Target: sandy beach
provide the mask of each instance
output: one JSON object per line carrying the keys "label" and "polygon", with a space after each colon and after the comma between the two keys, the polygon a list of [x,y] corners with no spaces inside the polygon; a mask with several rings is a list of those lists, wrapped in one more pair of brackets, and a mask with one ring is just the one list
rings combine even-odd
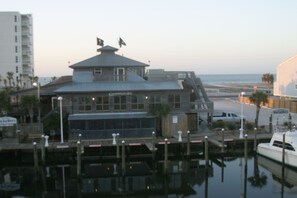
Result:
{"label": "sandy beach", "polygon": [[273,91],[273,87],[274,86],[263,83],[218,83],[220,84],[212,83],[205,83],[204,86],[208,96],[211,97],[229,96],[230,97],[237,97],[241,92],[245,92],[247,96],[248,95],[249,95],[256,90],[268,92],[266,93],[272,93]]}

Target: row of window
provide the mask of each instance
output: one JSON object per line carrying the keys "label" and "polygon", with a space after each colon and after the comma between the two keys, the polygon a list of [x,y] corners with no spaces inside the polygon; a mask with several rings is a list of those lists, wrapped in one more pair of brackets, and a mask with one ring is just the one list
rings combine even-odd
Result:
{"label": "row of window", "polygon": [[[114,74],[114,80],[117,81],[126,81],[127,77],[127,70],[132,71],[137,74],[141,76],[143,76],[143,69],[139,68],[128,68],[128,69],[121,67],[116,67],[115,66],[113,76]],[[102,79],[103,72],[102,68],[94,68],[93,72],[94,78],[95,79]]]}
{"label": "row of window", "polygon": [[[101,96],[93,97],[87,96],[79,97],[78,100],[79,111],[84,112],[90,111],[92,110],[92,106],[94,103],[95,107],[95,111],[105,111],[109,110],[110,106],[109,96],[105,95],[107,96]],[[145,102],[147,97],[143,95],[132,95],[131,98],[131,108],[134,110],[143,110],[145,106]],[[116,110],[126,110],[127,108],[127,96],[123,95],[119,96],[113,96],[113,109]],[[172,95],[168,95],[168,103],[171,108],[175,109],[179,109],[181,101],[180,100],[180,95],[176,94],[170,94]],[[149,103],[152,104],[160,104],[161,102],[161,96],[157,95],[153,96],[149,96]]]}
{"label": "row of window", "polygon": [[80,130],[102,130],[123,129],[127,129],[148,128],[154,128],[154,119],[150,118],[140,118],[136,119],[118,119],[90,120],[80,120],[70,121],[70,126],[71,130],[79,129]]}

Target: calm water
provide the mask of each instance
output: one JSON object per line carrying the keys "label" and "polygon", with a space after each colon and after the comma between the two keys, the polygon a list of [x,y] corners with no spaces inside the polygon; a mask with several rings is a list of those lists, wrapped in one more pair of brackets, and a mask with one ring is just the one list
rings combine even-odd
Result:
{"label": "calm water", "polygon": [[279,164],[259,156],[256,159],[253,157],[248,158],[246,165],[244,158],[228,157],[210,160],[207,170],[203,159],[197,159],[189,161],[170,161],[168,168],[168,175],[164,174],[163,162],[156,163],[148,162],[135,162],[127,163],[125,177],[121,177],[121,164],[107,163],[84,163],[82,170],[83,175],[80,181],[76,175],[76,165],[54,165],[46,167],[41,167],[38,175],[32,166],[21,166],[16,164],[8,167],[2,165],[0,173],[0,197],[111,197],[207,197],[211,198],[220,197],[226,197],[230,198],[235,197],[265,197],[276,198],[286,197],[288,198],[297,196],[297,174],[296,170],[286,168],[284,174],[284,182],[282,182],[282,168]]}

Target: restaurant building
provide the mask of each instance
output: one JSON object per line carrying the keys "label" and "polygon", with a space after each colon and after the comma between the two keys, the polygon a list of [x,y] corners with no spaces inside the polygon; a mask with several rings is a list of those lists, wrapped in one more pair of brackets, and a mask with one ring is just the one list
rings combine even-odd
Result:
{"label": "restaurant building", "polygon": [[[154,130],[157,135],[170,136],[175,135],[179,130],[184,133],[188,130],[197,132],[199,129],[199,117],[200,113],[205,112],[209,114],[213,113],[213,104],[208,98],[201,81],[196,76],[194,72],[182,71],[165,71],[161,69],[147,70],[148,64],[142,63],[120,55],[116,54],[117,48],[109,46],[104,46],[98,50],[100,54],[69,66],[73,69],[72,82],[60,87],[54,91],[61,100],[63,111],[69,113],[68,120],[69,124],[68,139],[77,139],[79,133],[85,139],[112,138],[112,133],[119,133],[121,137],[129,138],[134,137],[150,137]],[[151,108],[158,107],[160,111],[165,106],[170,107],[170,111],[164,115],[149,113]],[[161,128],[157,127],[159,119]]]}

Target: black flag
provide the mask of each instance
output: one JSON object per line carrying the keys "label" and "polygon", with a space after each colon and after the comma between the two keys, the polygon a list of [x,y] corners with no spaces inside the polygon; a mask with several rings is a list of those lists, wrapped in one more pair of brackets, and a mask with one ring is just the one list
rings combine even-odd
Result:
{"label": "black flag", "polygon": [[102,46],[103,48],[104,44],[104,41],[101,39],[97,37],[97,45]]}
{"label": "black flag", "polygon": [[120,36],[119,41],[119,46],[122,47],[122,45],[126,46],[126,44],[122,39]]}

